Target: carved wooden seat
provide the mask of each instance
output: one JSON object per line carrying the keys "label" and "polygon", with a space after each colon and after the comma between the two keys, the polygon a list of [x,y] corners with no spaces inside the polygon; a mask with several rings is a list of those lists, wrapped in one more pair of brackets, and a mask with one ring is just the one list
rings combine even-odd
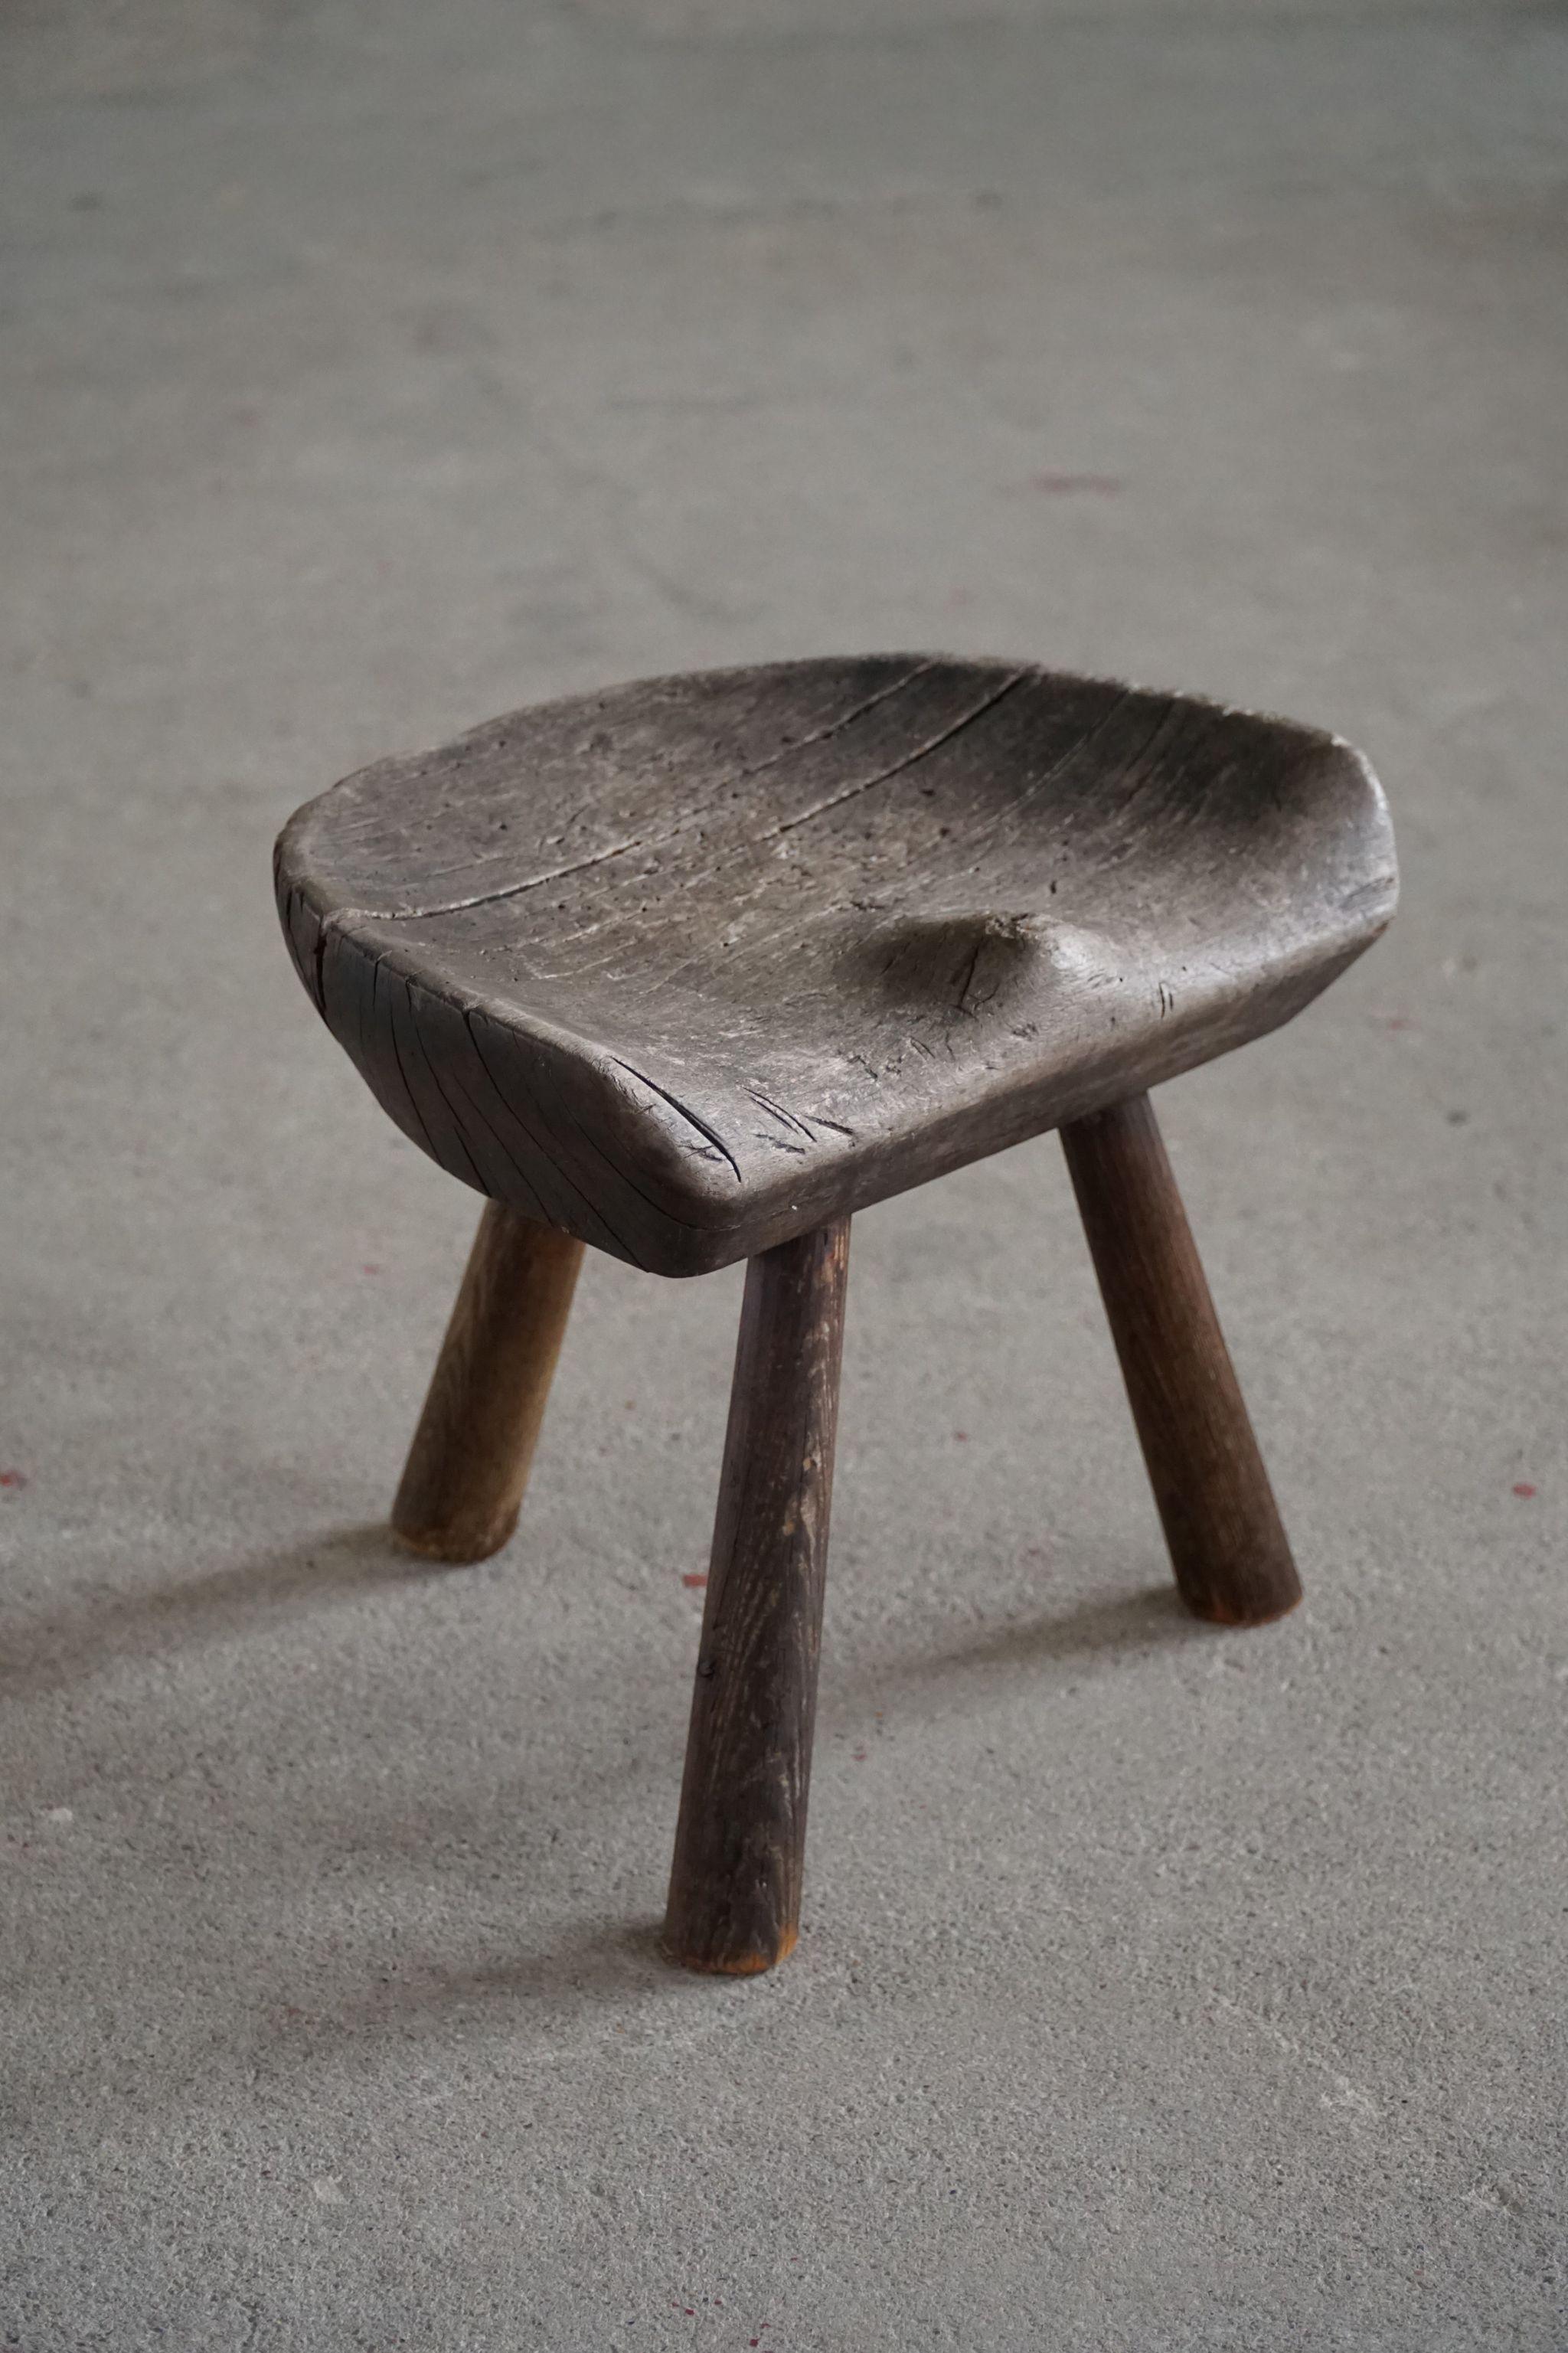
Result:
{"label": "carved wooden seat", "polygon": [[765,1968],[793,1943],[798,1904],[849,1216],[858,1208],[1045,1130],[1060,1127],[1182,1591],[1201,1615],[1258,1623],[1300,1598],[1289,1553],[1147,1101],[1147,1089],[1289,1019],[1377,936],[1394,911],[1393,841],[1382,792],[1358,753],[1321,733],[1189,699],[997,662],[874,656],[654,680],[512,713],[431,754],[375,764],[298,812],[278,847],[279,906],[296,965],[321,1014],[393,1119],[445,1168],[490,1198],[394,1513],[406,1541],[446,1560],[482,1558],[511,1533],[584,1243],[666,1276],[750,1261],[667,1931],[672,1953],[696,1967]]}

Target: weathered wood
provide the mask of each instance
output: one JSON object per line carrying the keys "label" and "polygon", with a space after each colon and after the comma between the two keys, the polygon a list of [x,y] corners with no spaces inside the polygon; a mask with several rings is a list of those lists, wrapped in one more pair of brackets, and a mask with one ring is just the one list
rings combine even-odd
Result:
{"label": "weathered wood", "polygon": [[666,1949],[682,1965],[707,1971],[752,1975],[782,1960],[795,1942],[798,1926],[832,1483],[849,1221],[846,1218],[755,1257],[748,1266],[665,1931]]}
{"label": "weathered wood", "polygon": [[491,1200],[483,1213],[393,1509],[393,1527],[405,1543],[427,1556],[456,1563],[484,1559],[505,1544],[516,1525],[582,1260],[584,1244]]}
{"label": "weathered wood", "polygon": [[512,714],[434,754],[369,767],[298,813],[279,843],[278,902],[296,965],[324,1018],[404,1132],[470,1186],[634,1263],[678,1275],[721,1265],[1172,1076],[1290,1018],[1378,934],[1394,903],[1393,843],[1381,792],[1360,755],[1327,734],[1185,698],[1000,663],[890,655],[654,680]]}
{"label": "weathered wood", "polygon": [[1063,1144],[1180,1591],[1196,1615],[1226,1625],[1256,1625],[1285,1614],[1302,1598],[1297,1572],[1149,1097],[1141,1095],[1061,1129]]}

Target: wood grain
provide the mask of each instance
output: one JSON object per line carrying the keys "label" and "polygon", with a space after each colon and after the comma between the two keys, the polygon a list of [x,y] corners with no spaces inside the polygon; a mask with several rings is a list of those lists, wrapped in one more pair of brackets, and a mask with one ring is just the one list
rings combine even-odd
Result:
{"label": "wood grain", "polygon": [[582,1260],[584,1244],[491,1200],[483,1213],[393,1509],[393,1527],[404,1542],[423,1555],[457,1564],[484,1559],[505,1544],[516,1525]]}
{"label": "wood grain", "polygon": [[849,1223],[844,1219],[752,1259],[747,1272],[665,1932],[670,1957],[694,1969],[744,1975],[769,1968],[792,1949],[798,1927],[835,1446]]}
{"label": "wood grain", "polygon": [[1302,1597],[1296,1568],[1151,1103],[1142,1094],[1062,1129],[1062,1141],[1179,1588],[1196,1615],[1226,1625],[1258,1625],[1289,1611]]}
{"label": "wood grain", "polygon": [[674,1275],[719,1266],[1174,1075],[1290,1018],[1378,934],[1394,904],[1393,842],[1381,791],[1360,755],[1328,734],[1199,701],[1003,662],[880,655],[647,681],[511,714],[435,753],[366,768],[295,815],[278,846],[278,903],[295,963],[322,1016],[404,1133],[465,1183],[633,1263]]}

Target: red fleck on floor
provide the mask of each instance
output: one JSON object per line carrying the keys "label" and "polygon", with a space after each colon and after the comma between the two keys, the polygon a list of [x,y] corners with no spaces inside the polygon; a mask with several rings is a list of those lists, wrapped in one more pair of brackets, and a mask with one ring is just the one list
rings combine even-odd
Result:
{"label": "red fleck on floor", "polygon": [[27,1483],[26,1475],[15,1468],[0,1472],[0,1488],[7,1488],[18,1490],[25,1488]]}
{"label": "red fleck on floor", "polygon": [[693,1589],[705,1588],[709,1581],[706,1573],[683,1573],[681,1580],[684,1587]]}
{"label": "red fleck on floor", "polygon": [[1521,1482],[1514,1484],[1512,1492],[1515,1496],[1524,1498],[1534,1498],[1538,1492],[1533,1484]]}

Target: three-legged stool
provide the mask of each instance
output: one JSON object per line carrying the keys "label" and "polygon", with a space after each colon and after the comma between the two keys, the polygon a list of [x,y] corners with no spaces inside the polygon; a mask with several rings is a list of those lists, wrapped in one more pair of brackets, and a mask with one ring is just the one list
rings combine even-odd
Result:
{"label": "three-legged stool", "polygon": [[1337,738],[1200,701],[989,661],[874,656],[651,680],[511,714],[427,755],[377,763],[299,811],[278,845],[278,902],[295,965],[324,1018],[399,1128],[488,1201],[393,1514],[402,1538],[438,1560],[477,1561],[513,1529],[584,1244],[662,1275],[691,1275],[749,1260],[666,1928],[671,1956],[699,1969],[757,1972],[789,1952],[798,1923],[851,1213],[1047,1129],[1059,1128],[1182,1595],[1199,1615],[1231,1626],[1264,1623],[1300,1598],[1293,1563],[1148,1100],[1148,1089],[1289,1019],[1373,941],[1392,916],[1397,880],[1385,802],[1364,760]]}

